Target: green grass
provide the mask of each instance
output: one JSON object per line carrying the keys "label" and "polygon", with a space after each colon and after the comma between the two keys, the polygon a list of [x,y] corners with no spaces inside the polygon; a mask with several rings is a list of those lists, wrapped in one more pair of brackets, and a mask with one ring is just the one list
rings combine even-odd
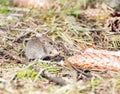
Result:
{"label": "green grass", "polygon": [[34,79],[36,76],[37,74],[38,73],[33,70],[35,69],[28,68],[23,70],[18,71],[16,77],[19,79],[28,79],[29,78]]}
{"label": "green grass", "polygon": [[7,4],[9,3],[5,0],[0,0],[0,5],[5,6],[9,5]]}
{"label": "green grass", "polygon": [[9,12],[8,7],[7,9],[8,4],[6,0],[0,0],[0,14],[7,14]]}

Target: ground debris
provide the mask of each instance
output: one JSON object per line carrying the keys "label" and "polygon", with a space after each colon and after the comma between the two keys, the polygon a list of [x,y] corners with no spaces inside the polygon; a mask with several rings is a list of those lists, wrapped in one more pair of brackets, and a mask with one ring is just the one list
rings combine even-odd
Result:
{"label": "ground debris", "polygon": [[[113,62],[118,62],[118,56],[111,54],[111,51],[116,51],[120,50],[119,20],[118,22],[119,13],[113,9],[105,5],[98,4],[98,3],[91,8],[87,7],[87,0],[50,0],[51,2],[47,5],[44,6],[44,3],[48,0],[38,0],[38,1],[32,0],[0,0],[0,94],[100,94],[98,93],[104,94],[108,94],[111,92],[115,94],[119,94],[120,90],[120,75],[119,71],[109,71],[111,70],[118,69],[120,65]],[[57,50],[60,54],[48,60],[38,60],[38,63],[36,63],[37,60],[26,61],[25,51],[26,43],[34,37],[40,35],[44,35],[54,42]],[[84,64],[88,61],[90,62],[86,63],[91,65],[89,69],[85,69],[89,66],[87,64],[84,68],[80,68],[78,63],[76,67],[73,63],[77,61],[77,60],[83,64]],[[14,7],[13,3],[9,5],[8,1],[19,1]],[[69,59],[70,63],[68,63],[65,67],[64,60]],[[87,48],[95,48],[90,51],[86,51]],[[94,68],[96,63],[98,65],[96,70]],[[95,60],[95,63],[88,63]],[[46,70],[43,72],[46,74],[42,74],[42,70]],[[104,23],[106,20],[110,20],[108,22]],[[36,64],[32,66],[31,62]],[[89,0],[91,4],[93,0]],[[113,29],[114,32],[111,32],[112,27]],[[103,66],[106,66],[103,71]],[[92,5],[96,3],[98,0],[92,4]],[[41,2],[39,3],[34,3],[39,1]],[[83,1],[84,5],[81,5]],[[98,48],[100,50],[94,50]],[[40,5],[41,3],[43,4],[42,6]],[[107,60],[111,63],[105,61]]]}

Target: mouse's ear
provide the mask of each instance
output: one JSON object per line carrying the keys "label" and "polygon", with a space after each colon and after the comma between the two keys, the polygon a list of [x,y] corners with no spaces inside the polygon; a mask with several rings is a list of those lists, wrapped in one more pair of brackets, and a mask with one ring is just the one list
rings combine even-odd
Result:
{"label": "mouse's ear", "polygon": [[50,40],[48,37],[42,36],[38,38],[40,39],[40,41],[44,43],[45,42],[51,41]]}

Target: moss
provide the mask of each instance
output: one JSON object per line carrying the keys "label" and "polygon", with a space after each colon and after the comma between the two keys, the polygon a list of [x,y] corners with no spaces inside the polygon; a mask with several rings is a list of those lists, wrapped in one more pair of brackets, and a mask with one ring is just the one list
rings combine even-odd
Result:
{"label": "moss", "polygon": [[27,69],[18,71],[17,75],[15,76],[19,79],[25,79],[29,78],[34,79],[36,76],[37,74],[38,73],[33,70],[35,69],[28,68]]}
{"label": "moss", "polygon": [[0,7],[0,14],[7,14],[9,11],[7,7],[2,7],[4,6]]}
{"label": "moss", "polygon": [[6,0],[0,0],[0,5],[5,6],[9,5],[8,4]]}

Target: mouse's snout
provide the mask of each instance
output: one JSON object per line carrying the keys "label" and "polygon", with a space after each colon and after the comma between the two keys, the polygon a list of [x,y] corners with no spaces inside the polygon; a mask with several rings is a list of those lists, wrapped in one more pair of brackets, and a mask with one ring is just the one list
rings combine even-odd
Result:
{"label": "mouse's snout", "polygon": [[55,56],[59,54],[59,52],[55,49],[53,49],[51,53],[50,52],[51,56]]}

